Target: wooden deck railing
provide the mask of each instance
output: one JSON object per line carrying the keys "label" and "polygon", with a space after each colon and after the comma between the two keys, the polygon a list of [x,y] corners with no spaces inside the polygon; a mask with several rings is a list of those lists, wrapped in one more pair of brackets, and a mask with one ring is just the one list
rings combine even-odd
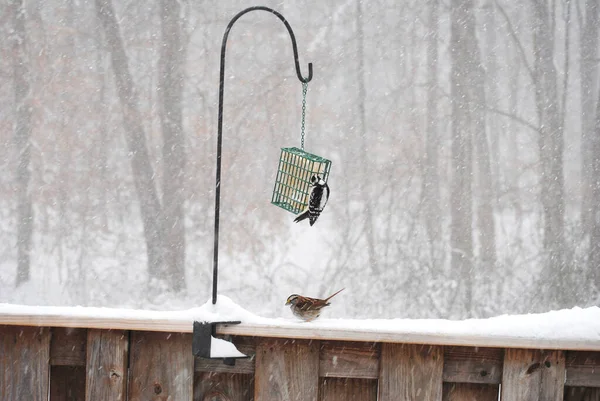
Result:
{"label": "wooden deck railing", "polygon": [[[590,343],[580,349],[570,349],[569,344],[562,348],[555,342],[546,350],[512,345],[510,340],[490,342],[495,347],[485,347],[478,343],[468,347],[463,339],[424,342],[426,337],[395,336],[364,332],[360,334],[334,334],[304,325],[299,331],[294,329],[278,330],[244,324],[221,329],[220,333],[233,332],[232,341],[251,358],[237,361],[236,366],[226,366],[221,361],[193,358],[191,348],[191,321],[185,330],[171,330],[163,325],[156,331],[141,331],[138,322],[133,325],[116,321],[97,324],[83,318],[51,321],[47,318],[11,317],[3,319],[0,315],[0,382],[0,401],[152,400],[173,401],[259,401],[418,400],[439,400],[524,401],[539,400],[600,401],[600,344]],[[156,321],[146,325],[156,329]],[[314,339],[307,338],[312,330]]]}

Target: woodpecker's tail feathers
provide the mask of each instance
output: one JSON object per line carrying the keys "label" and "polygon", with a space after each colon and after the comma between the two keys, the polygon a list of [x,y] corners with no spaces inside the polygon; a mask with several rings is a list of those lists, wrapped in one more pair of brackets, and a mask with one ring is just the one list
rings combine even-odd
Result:
{"label": "woodpecker's tail feathers", "polygon": [[[294,220],[294,222],[298,223],[299,222],[303,220],[304,220],[309,217],[309,210],[307,210],[297,216]],[[311,224],[312,226],[312,223]]]}

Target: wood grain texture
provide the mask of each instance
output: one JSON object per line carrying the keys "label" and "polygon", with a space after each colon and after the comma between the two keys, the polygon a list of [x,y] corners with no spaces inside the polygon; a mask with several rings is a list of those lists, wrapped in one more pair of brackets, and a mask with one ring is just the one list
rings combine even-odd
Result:
{"label": "wood grain texture", "polygon": [[320,401],[377,401],[377,380],[369,379],[343,378],[331,377],[321,379],[320,390],[321,396]]}
{"label": "wood grain texture", "polygon": [[443,390],[443,401],[498,401],[499,387],[500,386],[491,384],[458,383],[444,383]]}
{"label": "wood grain texture", "polygon": [[49,392],[50,329],[45,328],[0,326],[0,401],[47,401]]}
{"label": "wood grain texture", "polygon": [[87,329],[54,327],[52,330],[50,353],[50,362],[52,366],[85,366],[86,362],[87,333]]}
{"label": "wood grain texture", "polygon": [[502,377],[502,369],[504,354],[504,350],[496,348],[456,347],[444,347],[444,363],[443,378],[444,382],[463,383],[500,384]]}
{"label": "wood grain texture", "polygon": [[129,401],[142,401],[193,400],[194,357],[192,353],[192,334],[148,332],[131,332],[130,339],[130,358]]}
{"label": "wood grain texture", "polygon": [[582,387],[565,387],[564,401],[600,401],[600,388]]}
{"label": "wood grain texture", "polygon": [[195,360],[195,372],[217,372],[230,373],[253,374],[255,367],[255,358],[256,350],[255,339],[251,337],[244,337],[236,336],[231,339],[231,342],[236,346],[238,350],[251,358],[237,359],[234,366],[225,365],[221,359],[208,359],[196,357]]}
{"label": "wood grain texture", "polygon": [[59,365],[57,366],[51,366],[50,381],[50,401],[85,401],[86,377],[85,366],[67,366]]}
{"label": "wood grain texture", "polygon": [[380,343],[346,342],[322,341],[321,345],[320,356],[320,377],[327,377],[356,378],[371,379],[377,379],[379,374]]}
{"label": "wood grain texture", "polygon": [[315,341],[272,339],[262,339],[257,343],[255,371],[255,390],[254,397],[255,401],[317,401],[319,382],[319,342]]}
{"label": "wood grain texture", "polygon": [[442,400],[443,349],[437,346],[402,344],[382,344],[381,352],[380,367],[378,401],[385,401],[408,400],[415,401],[431,401]]}
{"label": "wood grain texture", "polygon": [[566,353],[566,368],[567,372],[565,386],[599,387],[600,387],[600,352],[570,351]]}
{"label": "wood grain texture", "polygon": [[246,374],[239,374],[208,372],[195,373],[194,397],[194,401],[253,401],[254,389],[254,380],[252,375]]}
{"label": "wood grain texture", "polygon": [[509,349],[505,351],[501,397],[501,401],[535,401],[539,400],[550,401],[562,401],[564,392],[565,368],[565,353],[561,351],[551,351]]}
{"label": "wood grain texture", "polygon": [[86,401],[100,400],[113,401],[122,401],[126,400],[128,356],[129,343],[128,332],[119,330],[103,330],[91,329],[87,331],[86,386]]}

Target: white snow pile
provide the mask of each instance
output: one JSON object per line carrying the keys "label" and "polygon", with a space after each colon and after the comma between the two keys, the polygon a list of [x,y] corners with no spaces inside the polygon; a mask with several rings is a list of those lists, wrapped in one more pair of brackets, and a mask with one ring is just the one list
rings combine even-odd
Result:
{"label": "white snow pile", "polygon": [[600,308],[596,307],[584,308],[575,307],[575,308],[536,314],[514,315],[505,315],[484,319],[449,320],[441,319],[375,319],[369,320],[327,319],[313,323],[316,327],[345,329],[349,330],[376,331],[446,335],[451,336],[468,336],[519,337],[564,340],[568,339],[577,340],[600,340]]}
{"label": "white snow pile", "polygon": [[[376,339],[379,334],[386,335],[393,334],[404,335],[408,338],[418,336],[481,338],[492,338],[498,341],[505,339],[519,339],[553,341],[581,341],[600,350],[600,308],[594,307],[552,311],[548,313],[520,315],[506,315],[485,319],[471,319],[456,321],[440,319],[328,319],[322,318],[314,322],[304,323],[292,317],[290,312],[289,317],[276,319],[260,317],[246,310],[225,296],[219,295],[217,304],[213,305],[210,301],[197,308],[178,311],[155,311],[105,308],[29,306],[9,304],[0,304],[0,324],[39,325],[47,325],[57,319],[57,326],[79,327],[77,321],[82,320],[81,327],[105,327],[100,324],[115,322],[115,327],[120,327],[118,323],[122,322],[133,330],[143,326],[152,331],[153,324],[168,325],[174,331],[191,331],[193,321],[221,322],[238,320],[249,326],[260,326],[264,328],[290,329],[294,332],[316,333],[314,338],[319,338],[318,333],[332,333],[346,331],[373,333]],[[220,344],[218,340],[215,352],[221,352],[226,345]]]}
{"label": "white snow pile", "polygon": [[210,354],[211,358],[235,358],[246,357],[246,355],[240,352],[235,346],[235,345],[227,341],[211,336],[211,347]]}

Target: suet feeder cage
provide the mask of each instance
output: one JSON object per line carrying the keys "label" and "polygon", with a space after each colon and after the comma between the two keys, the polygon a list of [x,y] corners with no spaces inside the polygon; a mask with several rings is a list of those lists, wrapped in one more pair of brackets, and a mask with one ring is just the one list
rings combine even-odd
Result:
{"label": "suet feeder cage", "polygon": [[327,181],[331,166],[331,161],[298,148],[293,147],[291,148],[282,148],[272,199],[271,203],[295,214],[302,212],[308,205],[310,189],[310,180],[313,175],[318,175]]}

